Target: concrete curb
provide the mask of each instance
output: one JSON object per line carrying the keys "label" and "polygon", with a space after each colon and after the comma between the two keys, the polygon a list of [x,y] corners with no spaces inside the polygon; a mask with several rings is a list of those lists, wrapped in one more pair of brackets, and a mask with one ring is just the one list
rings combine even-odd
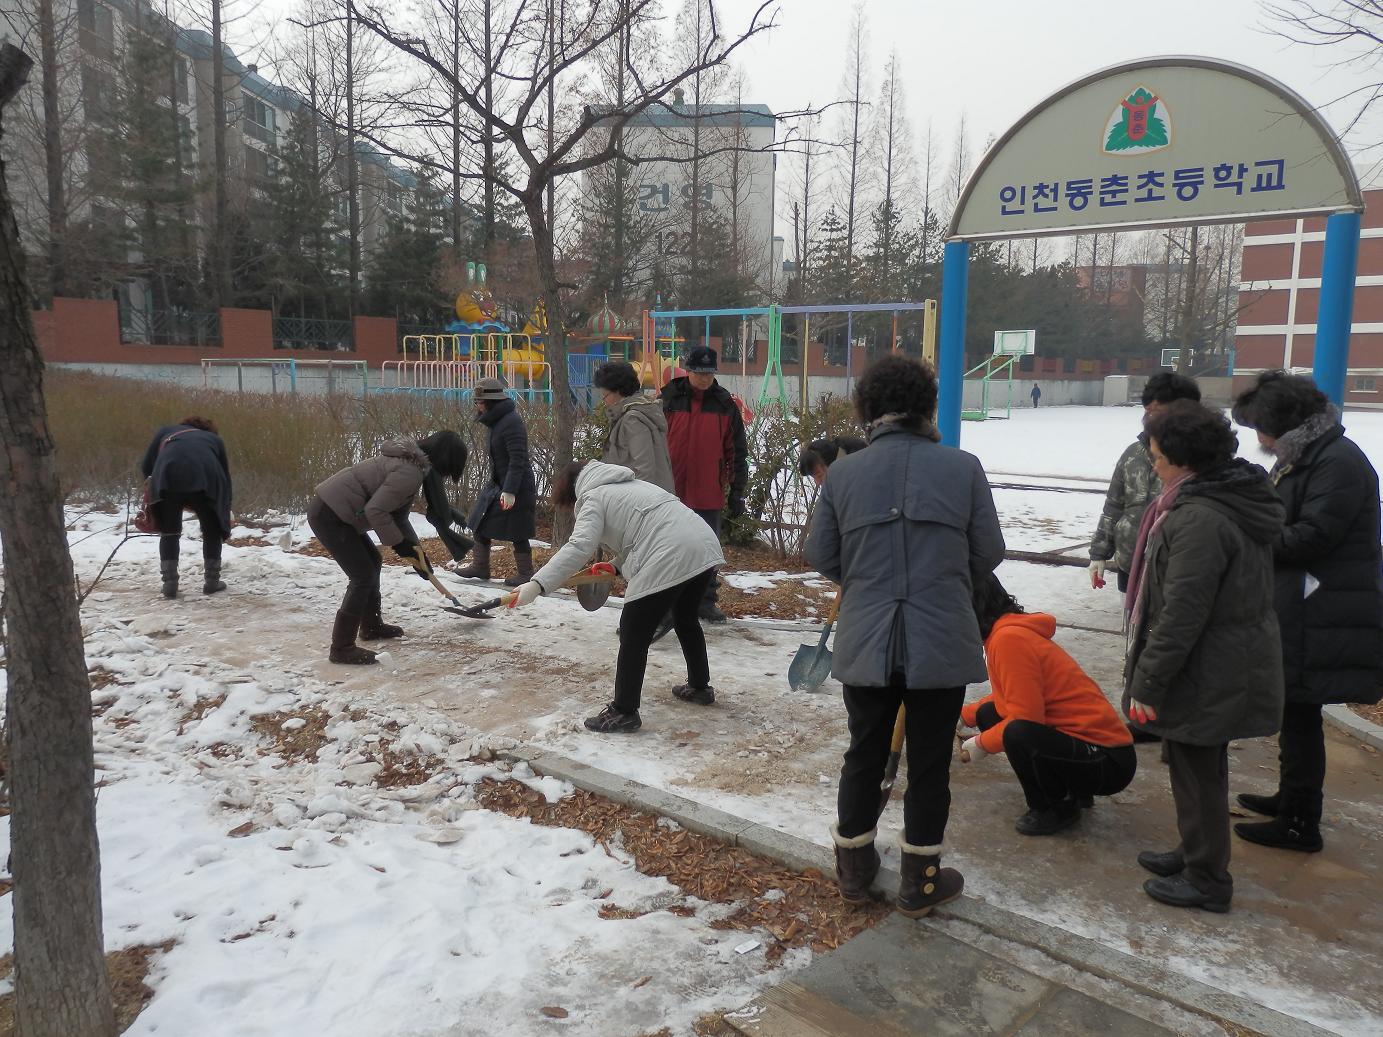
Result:
{"label": "concrete curb", "polygon": [[1383,752],[1383,728],[1355,714],[1346,705],[1325,705],[1323,709],[1323,715],[1330,724],[1350,737],[1355,738]]}
{"label": "concrete curb", "polygon": [[[967,896],[937,910],[932,919],[952,917],[969,923],[996,937],[1032,948],[1056,960],[1093,975],[1118,982],[1134,990],[1199,1015],[1208,1014],[1271,1037],[1326,1037],[1332,1032],[1086,938]],[[526,762],[535,772],[569,782],[579,788],[629,807],[667,817],[694,832],[717,838],[800,870],[814,868],[830,876],[834,870],[833,854],[829,848],[543,750],[522,746],[498,754],[503,759]],[[900,881],[896,870],[882,869],[877,884],[890,900]],[[930,918],[921,923],[946,928]]]}

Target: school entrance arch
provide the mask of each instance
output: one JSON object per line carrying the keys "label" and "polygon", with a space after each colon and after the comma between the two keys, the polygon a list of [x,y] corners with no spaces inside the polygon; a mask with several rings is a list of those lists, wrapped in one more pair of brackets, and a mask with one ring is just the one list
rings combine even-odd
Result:
{"label": "school entrance arch", "polygon": [[1281,83],[1244,66],[1208,57],[1176,56],[1141,59],[1097,71],[1062,88],[1029,111],[995,143],[971,175],[955,209],[944,248],[939,361],[941,382],[938,421],[944,443],[958,445],[960,433],[970,242],[1093,231],[1148,229],[1324,215],[1327,223],[1314,367],[1316,382],[1337,405],[1343,398],[1363,199],[1354,170],[1334,131],[1305,100]]}

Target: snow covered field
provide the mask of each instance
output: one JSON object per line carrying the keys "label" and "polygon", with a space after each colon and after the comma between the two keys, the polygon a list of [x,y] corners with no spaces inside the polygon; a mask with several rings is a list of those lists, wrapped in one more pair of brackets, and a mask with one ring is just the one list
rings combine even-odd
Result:
{"label": "snow covered field", "polygon": [[[810,951],[792,951],[773,968],[741,931],[712,928],[728,908],[693,900],[577,831],[539,827],[478,807],[475,783],[504,775],[499,765],[469,762],[474,755],[522,741],[825,843],[845,729],[837,684],[811,696],[788,691],[784,674],[797,644],[816,639],[797,624],[738,622],[707,632],[719,702],[709,709],[676,702],[666,691],[684,677],[675,639],[659,643],[650,659],[642,733],[626,738],[590,736],[579,721],[606,701],[615,651],[616,608],[587,614],[565,594],[483,623],[442,613],[435,590],[393,569],[385,574],[385,617],[407,628],[385,667],[341,668],[325,662],[327,633],[344,581],[331,560],[257,546],[226,549],[227,593],[203,598],[194,536],[183,542],[183,598],[160,599],[154,538],[127,543],[82,612],[89,665],[115,678],[95,693],[107,947],[176,940],[150,977],[156,995],[129,1034],[268,1035],[528,1035],[553,1029],[591,1035],[685,1034],[702,1013],[736,1007],[810,958]],[[1144,905],[1128,861],[1150,822],[1167,827],[1165,776],[1136,781],[1073,840],[1054,840],[1038,854],[1006,835],[1018,794],[1001,762],[985,771],[958,767],[950,860],[966,872],[970,892],[1349,1034],[1383,1029],[1383,990],[1338,982],[1343,958],[1377,962],[1377,898],[1321,952],[1317,929],[1271,913],[1290,895],[1244,863],[1233,928]],[[1139,426],[1136,408],[1045,408],[963,428],[963,447],[980,455],[996,482],[1043,476],[1103,480]],[[1000,576],[1029,608],[1057,614],[1060,640],[1116,699],[1121,655],[1117,593],[1090,591],[1084,569],[1006,562]],[[1011,547],[1039,551],[1068,548],[1091,535],[1102,495],[999,489],[995,496]],[[75,516],[71,536],[78,577],[88,582],[120,538],[113,515]],[[1364,793],[1339,804],[1340,843],[1383,826],[1375,770]],[[418,786],[380,787],[380,740],[399,758],[432,761],[433,776]],[[1383,414],[1348,414],[1347,428],[1383,469]],[[325,738],[315,761],[274,755],[273,742],[315,724]],[[1272,761],[1271,746],[1255,746],[1234,761],[1249,776]],[[635,919],[599,918],[603,903],[651,910]],[[1129,884],[1128,903],[1092,898],[1091,888]],[[517,773],[552,799],[569,791],[553,781]],[[883,822],[888,856],[899,821],[896,802]],[[493,593],[450,580],[466,604]],[[0,954],[10,948],[9,913],[0,911]],[[760,574],[730,575],[743,589],[764,585]],[[1261,460],[1249,433],[1244,454]]]}

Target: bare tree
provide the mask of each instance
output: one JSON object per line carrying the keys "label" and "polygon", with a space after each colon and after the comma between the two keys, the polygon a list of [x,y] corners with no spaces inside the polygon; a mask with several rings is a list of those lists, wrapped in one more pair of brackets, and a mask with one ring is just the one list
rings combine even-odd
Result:
{"label": "bare tree", "polygon": [[947,173],[946,184],[947,199],[950,211],[954,211],[967,182],[971,166],[971,159],[967,127],[967,115],[963,110],[958,121],[953,146],[952,161]]}
{"label": "bare tree", "polygon": [[[1294,43],[1322,47],[1336,47],[1341,52],[1336,65],[1356,69],[1370,81],[1350,91],[1334,101],[1353,100],[1357,105],[1356,113],[1342,130],[1342,135],[1353,131],[1383,98],[1383,0],[1332,0],[1328,5],[1310,0],[1264,0],[1262,8],[1276,27],[1273,31]],[[1377,136],[1369,143],[1377,147]]]}
{"label": "bare tree", "polygon": [[[557,437],[564,460],[569,459],[574,421],[568,384],[566,336],[560,318],[564,289],[557,270],[556,186],[563,180],[621,157],[632,163],[685,160],[685,155],[628,155],[620,149],[618,132],[655,104],[665,106],[674,89],[689,85],[696,75],[724,65],[744,43],[772,27],[769,0],[756,6],[743,31],[723,36],[715,24],[702,51],[659,72],[644,75],[639,69],[623,105],[564,105],[549,119],[536,117],[550,97],[579,97],[591,84],[590,65],[595,56],[610,48],[632,20],[648,18],[657,8],[654,0],[588,0],[577,9],[547,18],[547,0],[516,0],[493,58],[495,73],[514,83],[514,97],[487,110],[483,95],[447,64],[447,49],[438,48],[378,7],[347,0],[360,26],[374,34],[398,56],[454,85],[460,98],[486,132],[505,142],[520,167],[512,173],[496,168],[492,175],[495,188],[517,199],[527,218],[549,323],[547,349],[557,413]],[[375,144],[421,165],[442,169],[437,157],[375,135]]]}
{"label": "bare tree", "polygon": [[885,69],[871,134],[871,146],[877,179],[879,201],[874,213],[875,233],[873,262],[878,267],[874,272],[874,282],[888,294],[887,287],[893,283],[893,273],[897,262],[896,239],[901,223],[901,213],[913,194],[915,160],[906,112],[906,100],[897,50],[891,52]]}
{"label": "bare tree", "polygon": [[[0,540],[4,545],[6,591],[4,597],[8,682],[6,726],[9,740],[15,965],[15,1031],[27,1037],[112,1037],[115,1023],[103,947],[99,852],[96,823],[90,693],[71,558],[67,545],[58,475],[43,393],[43,364],[34,334],[25,269],[4,168],[0,162],[0,354],[0,478]],[[4,109],[26,81],[33,62],[22,51],[6,43],[0,50],[0,136]]]}
{"label": "bare tree", "polygon": [[868,89],[868,69],[869,55],[868,24],[863,3],[857,2],[851,17],[842,87],[845,104],[841,117],[841,137],[845,143],[843,155],[848,164],[848,173],[844,180],[847,193],[845,201],[845,262],[847,270],[853,270],[856,233],[857,201],[860,194],[860,158],[864,140],[862,130],[862,110],[869,103],[864,99]]}

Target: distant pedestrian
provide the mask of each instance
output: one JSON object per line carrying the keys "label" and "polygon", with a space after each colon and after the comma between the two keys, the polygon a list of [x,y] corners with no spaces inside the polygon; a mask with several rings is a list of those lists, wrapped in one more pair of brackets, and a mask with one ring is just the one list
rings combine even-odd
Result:
{"label": "distant pedestrian", "polygon": [[673,696],[686,703],[710,706],[715,700],[704,638],[697,612],[716,565],[724,562],[719,542],[705,523],[673,495],[635,478],[629,469],[596,461],[570,463],[554,480],[553,507],[575,512],[571,537],[537,574],[508,600],[509,607],[526,606],[542,595],[556,590],[591,561],[598,549],[606,549],[615,560],[591,565],[592,573],[619,572],[628,582],[619,621],[620,641],[612,701],[600,712],[584,721],[585,728],[602,733],[630,733],[642,727],[639,710],[649,648],[661,619],[670,612],[687,667],[687,683],[673,688]]}
{"label": "distant pedestrian", "polygon": [[1037,383],[1034,383],[1030,392],[1033,408],[1037,408],[1042,395],[1042,391],[1040,387]]}
{"label": "distant pedestrian", "polygon": [[803,478],[812,478],[818,488],[824,484],[829,466],[840,458],[865,448],[868,444],[866,440],[860,437],[846,434],[812,441],[799,454],[799,475]]}
{"label": "distant pedestrian", "polygon": [[981,732],[965,742],[962,758],[973,763],[989,754],[1004,753],[1022,787],[1029,809],[1014,825],[1021,835],[1049,836],[1076,823],[1095,795],[1110,796],[1129,786],[1138,765],[1131,734],[1098,685],[1053,638],[1057,624],[1051,614],[1026,613],[991,572],[977,578],[973,603],[985,651],[991,694],[962,708],[961,721]]}
{"label": "distant pedestrian", "polygon": [[[1126,592],[1132,553],[1143,514],[1149,502],[1158,496],[1162,487],[1154,472],[1147,446],[1148,434],[1144,430],[1121,454],[1112,473],[1102,513],[1090,545],[1090,581],[1093,589],[1104,588],[1106,571],[1112,569],[1116,575],[1118,591]],[[1171,372],[1162,372],[1149,377],[1142,391],[1143,420],[1159,412],[1177,399],[1200,401],[1201,391],[1193,378]]]}
{"label": "distant pedestrian", "polygon": [[1273,544],[1280,538],[1284,510],[1263,469],[1235,456],[1238,441],[1220,410],[1182,399],[1148,419],[1149,451],[1163,489],[1144,514],[1134,552],[1128,597],[1130,646],[1125,666],[1124,708],[1129,718],[1164,741],[1180,842],[1175,851],[1138,853],[1138,864],[1158,876],[1143,883],[1146,894],[1162,903],[1224,913],[1231,902],[1228,742],[1276,733],[1282,717],[1283,673],[1278,624],[1271,605]]}
{"label": "distant pedestrian", "polygon": [[[748,443],[739,407],[732,395],[716,381],[717,351],[700,345],[691,350],[686,363],[687,375],[668,381],[660,397],[668,425],[668,442],[676,495],[720,536],[723,515],[733,519],[745,514],[748,473]],[[717,581],[713,575],[701,607],[700,618],[713,623],[724,623],[727,617],[717,606]]]}
{"label": "distant pedestrian", "polygon": [[191,415],[175,425],[158,428],[141,462],[141,470],[148,480],[152,515],[160,533],[159,550],[163,597],[170,599],[178,597],[178,562],[184,510],[193,510],[201,527],[205,595],[225,590],[227,585],[220,579],[223,542],[231,536],[232,485],[225,447],[213,420]]}
{"label": "distant pedestrian", "polygon": [[865,902],[881,861],[874,845],[879,814],[880,786],[900,705],[905,707],[908,785],[904,801],[904,835],[898,909],[908,917],[920,917],[961,894],[965,881],[955,869],[940,868],[941,846],[950,811],[949,769],[966,685],[987,679],[982,644],[972,603],[973,579],[992,570],[1003,560],[1004,542],[985,471],[975,456],[942,444],[934,423],[939,387],[932,367],[894,353],[876,360],[857,382],[854,398],[859,419],[870,431],[870,448],[835,462],[817,501],[806,546],[807,562],[843,588],[832,673],[843,685],[850,737],[841,772],[836,823],[832,828],[839,890],[847,902]]}
{"label": "distant pedestrian", "polygon": [[517,573],[504,581],[507,586],[517,586],[531,579],[534,571],[531,541],[536,532],[536,480],[529,451],[526,426],[500,380],[496,378],[483,378],[476,384],[474,398],[477,420],[489,429],[490,481],[481,492],[468,519],[476,541],[472,564],[457,571],[459,577],[490,580],[491,547],[494,540],[512,541]]}
{"label": "distant pedestrian", "polygon": [[1380,585],[1380,511],[1378,474],[1363,451],[1345,435],[1338,411],[1309,378],[1273,371],[1260,374],[1255,385],[1236,398],[1233,414],[1239,424],[1256,429],[1260,445],[1276,458],[1270,476],[1286,509],[1285,523],[1274,545],[1274,605],[1281,633],[1286,694],[1279,745],[1279,786],[1272,796],[1240,794],[1240,804],[1274,820],[1234,826],[1239,837],[1270,847],[1316,852],[1324,847],[1320,832],[1327,759],[1321,706],[1333,703],[1377,704],[1383,696],[1383,589]]}
{"label": "distant pedestrian", "polygon": [[431,570],[408,517],[418,491],[433,472],[457,483],[464,471],[468,450],[456,432],[443,429],[421,440],[401,439],[386,442],[378,455],[342,470],[319,484],[307,513],[308,523],[319,541],[348,577],[348,586],[334,621],[329,658],[334,663],[358,665],[375,663],[375,653],[356,645],[356,637],[368,641],[401,637],[403,629],[383,622],[380,580],[383,558],[366,533],[373,530],[382,546],[391,548],[401,559],[425,574]]}
{"label": "distant pedestrian", "polygon": [[602,448],[602,461],[630,468],[637,478],[671,493],[675,488],[668,446],[668,424],[660,404],[654,398],[644,395],[637,372],[629,362],[615,361],[598,365],[591,382],[601,394],[609,420],[609,430]]}

